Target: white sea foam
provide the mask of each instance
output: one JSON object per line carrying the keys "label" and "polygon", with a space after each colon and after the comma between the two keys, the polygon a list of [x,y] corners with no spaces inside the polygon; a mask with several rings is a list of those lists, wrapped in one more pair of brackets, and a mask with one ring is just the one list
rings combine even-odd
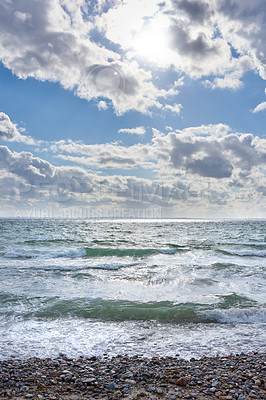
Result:
{"label": "white sea foam", "polygon": [[174,254],[175,252],[175,250],[173,249],[160,249],[159,252],[163,254]]}
{"label": "white sea foam", "polygon": [[39,255],[34,253],[28,252],[22,252],[11,250],[7,251],[5,254],[6,259],[7,258],[33,258],[38,256]]}
{"label": "white sea foam", "polygon": [[12,355],[21,358],[34,357],[57,357],[61,352],[70,357],[89,356],[95,355],[102,356],[105,352],[110,355],[125,354],[132,355],[141,354],[148,357],[159,356],[178,356],[188,359],[192,357],[198,358],[205,355],[212,356],[254,351],[262,352],[266,350],[266,339],[265,324],[258,324],[254,325],[248,324],[237,325],[211,324],[164,325],[151,322],[142,322],[136,323],[128,321],[119,323],[105,322],[90,320],[59,320],[53,321],[27,320],[17,322],[11,321],[0,327],[0,359],[8,358]]}
{"label": "white sea foam", "polygon": [[235,308],[231,308],[226,310],[215,310],[209,311],[206,315],[210,318],[222,323],[232,323],[245,324],[262,323],[266,323],[266,308],[249,308],[243,309]]}
{"label": "white sea foam", "polygon": [[222,251],[230,255],[240,256],[261,257],[265,257],[266,255],[266,251],[262,250],[251,250],[245,249],[241,250],[233,249],[223,249]]}
{"label": "white sea foam", "polygon": [[36,250],[33,252],[31,252],[23,250],[17,251],[19,250],[10,250],[5,253],[5,257],[8,258],[34,258],[38,257],[47,258],[63,258],[61,257],[70,258],[77,258],[82,257],[86,255],[86,250],[83,248],[79,248],[67,249],[56,251],[52,251],[49,249],[47,249],[43,248],[45,249]]}
{"label": "white sea foam", "polygon": [[77,258],[82,257],[86,255],[86,250],[83,248],[79,248],[77,249],[66,249],[60,252],[56,252],[49,254],[51,257],[55,257],[62,258],[60,257],[71,258]]}

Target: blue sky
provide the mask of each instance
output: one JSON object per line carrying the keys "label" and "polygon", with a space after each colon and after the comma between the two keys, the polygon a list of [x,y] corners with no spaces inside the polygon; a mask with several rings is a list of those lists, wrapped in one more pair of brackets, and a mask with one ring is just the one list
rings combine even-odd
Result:
{"label": "blue sky", "polygon": [[50,0],[44,3],[37,0],[4,1],[0,6],[0,189],[2,201],[1,216],[30,216],[81,217],[94,215],[101,217],[261,217],[265,217],[266,105],[266,47],[264,39],[266,32],[266,8],[263,0],[255,0],[252,4],[245,0],[168,0],[164,2],[131,0],[123,1]]}

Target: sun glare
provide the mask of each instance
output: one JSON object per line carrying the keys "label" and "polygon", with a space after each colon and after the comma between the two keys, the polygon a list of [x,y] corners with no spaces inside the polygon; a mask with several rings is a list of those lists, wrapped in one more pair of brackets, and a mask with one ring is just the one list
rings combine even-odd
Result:
{"label": "sun glare", "polygon": [[169,53],[169,43],[166,28],[158,24],[153,23],[148,25],[138,32],[135,35],[132,45],[133,50],[137,57],[141,57],[146,59],[151,62],[159,64],[167,62],[168,57]]}

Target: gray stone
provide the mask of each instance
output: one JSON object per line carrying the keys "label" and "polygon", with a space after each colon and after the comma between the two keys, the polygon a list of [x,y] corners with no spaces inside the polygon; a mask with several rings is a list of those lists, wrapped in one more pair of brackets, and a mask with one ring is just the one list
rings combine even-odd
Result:
{"label": "gray stone", "polygon": [[119,387],[113,382],[111,383],[107,385],[106,384],[106,388],[110,389],[111,390],[115,390]]}
{"label": "gray stone", "polygon": [[70,382],[72,379],[73,375],[72,374],[68,374],[70,375],[65,376],[64,380],[67,382]]}

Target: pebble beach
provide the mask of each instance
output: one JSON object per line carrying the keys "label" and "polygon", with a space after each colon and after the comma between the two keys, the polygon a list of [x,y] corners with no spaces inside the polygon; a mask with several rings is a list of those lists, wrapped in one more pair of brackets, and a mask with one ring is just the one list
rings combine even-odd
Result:
{"label": "pebble beach", "polygon": [[107,356],[71,359],[63,355],[53,359],[49,358],[43,359],[35,358],[20,360],[15,357],[0,361],[0,397],[5,398],[49,400],[64,399],[68,400],[89,399],[103,399],[107,400],[122,399],[157,399],[162,398],[171,400],[180,399],[210,399],[233,400],[266,399],[266,355],[257,353],[229,355],[222,357],[204,357],[198,360],[193,359],[187,360],[170,357],[161,358],[154,357],[150,359],[139,356],[130,357],[125,355],[112,357]]}

